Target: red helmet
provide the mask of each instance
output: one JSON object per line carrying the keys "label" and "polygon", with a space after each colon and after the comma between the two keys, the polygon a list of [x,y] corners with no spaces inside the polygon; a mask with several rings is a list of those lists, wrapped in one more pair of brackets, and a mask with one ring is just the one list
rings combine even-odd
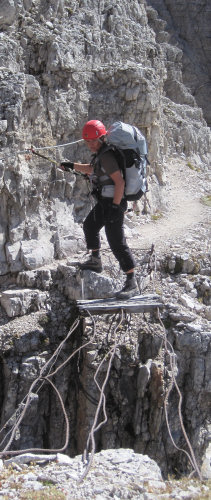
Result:
{"label": "red helmet", "polygon": [[106,135],[107,132],[104,125],[101,121],[97,120],[89,120],[84,126],[82,132],[82,136],[84,140],[93,140],[101,137],[102,136]]}

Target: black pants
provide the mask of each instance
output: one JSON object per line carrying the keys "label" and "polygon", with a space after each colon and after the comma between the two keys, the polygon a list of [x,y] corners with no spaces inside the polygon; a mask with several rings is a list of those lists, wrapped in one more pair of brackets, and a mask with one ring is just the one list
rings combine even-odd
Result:
{"label": "black pants", "polygon": [[126,272],[134,268],[135,266],[135,261],[129,248],[126,242],[123,225],[124,219],[124,213],[127,208],[127,202],[123,199],[121,203],[122,210],[119,215],[117,220],[114,222],[110,222],[109,212],[112,202],[112,198],[101,198],[85,219],[83,226],[87,247],[87,248],[92,250],[100,248],[100,237],[99,232],[104,226],[106,235],[110,247],[114,255],[118,261],[122,270]]}

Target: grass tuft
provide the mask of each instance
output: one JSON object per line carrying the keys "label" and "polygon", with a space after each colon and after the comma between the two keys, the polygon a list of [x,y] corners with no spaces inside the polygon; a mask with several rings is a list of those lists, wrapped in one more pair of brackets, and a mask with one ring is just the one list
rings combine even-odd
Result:
{"label": "grass tuft", "polygon": [[206,195],[208,196],[205,196],[200,199],[201,203],[207,206],[211,206],[211,195]]}

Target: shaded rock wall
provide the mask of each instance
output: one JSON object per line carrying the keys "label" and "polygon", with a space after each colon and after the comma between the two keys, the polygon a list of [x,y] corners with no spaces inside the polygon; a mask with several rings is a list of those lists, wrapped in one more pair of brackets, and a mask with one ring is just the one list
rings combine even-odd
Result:
{"label": "shaded rock wall", "polygon": [[[194,260],[189,259],[189,268],[186,260],[180,256],[180,271],[170,256],[159,263],[163,291],[164,309],[161,315],[168,341],[173,346],[175,355],[170,357],[171,349],[168,343],[168,353],[165,349],[164,329],[156,314],[133,314],[132,316],[110,315],[81,318],[76,329],[59,349],[43,373],[43,377],[57,370],[51,378],[62,398],[70,427],[70,433],[65,453],[72,456],[84,451],[93,424],[100,397],[100,391],[106,376],[110,354],[116,336],[117,344],[108,381],[105,387],[107,420],[95,434],[96,450],[115,448],[133,448],[136,452],[146,454],[157,462],[165,475],[169,473],[182,474],[191,469],[187,456],[174,446],[168,432],[164,406],[174,373],[183,398],[181,411],[183,422],[200,468],[209,440],[210,408],[210,327],[211,283],[205,271],[209,263],[203,262],[203,273],[199,274],[202,263],[198,261],[197,273],[190,267]],[[11,309],[5,309],[5,302],[1,299],[0,373],[0,392],[1,450],[7,444],[17,416],[21,414],[27,393],[45,365],[67,335],[78,313],[74,299],[73,283],[77,273],[75,267],[66,265],[18,274],[18,283],[11,284],[7,294],[7,302]],[[16,450],[29,448],[62,449],[66,438],[66,424],[61,403],[53,387],[42,378],[33,386],[27,411],[13,438],[10,448]],[[187,451],[187,445],[182,429],[178,411],[179,395],[174,386],[169,394],[167,408],[170,428],[175,445]],[[103,277],[95,275],[95,288],[103,292]],[[39,293],[40,301],[25,301],[35,291]],[[21,294],[17,287],[20,283],[29,285]],[[22,309],[17,310],[17,305],[12,298],[16,296],[22,304]],[[87,272],[84,289],[94,273]],[[104,421],[105,415],[101,409],[97,423]],[[94,376],[101,363],[101,367],[95,381]],[[168,295],[171,287],[172,295],[171,302]],[[45,293],[45,300],[40,300]]]}
{"label": "shaded rock wall", "polygon": [[[180,53],[182,64],[182,81],[184,85],[183,91],[187,96],[187,87],[190,90],[189,101],[194,98],[199,106],[203,109],[204,117],[210,127],[211,121],[210,107],[209,105],[211,94],[211,76],[210,53],[211,48],[210,35],[210,27],[211,17],[210,4],[208,0],[185,2],[181,1],[173,2],[170,0],[147,0],[147,4],[152,6],[158,12],[158,17],[154,25],[157,36],[157,41],[163,43],[167,40],[171,44],[175,46]],[[167,81],[165,85],[166,94],[174,101],[178,102],[178,94],[177,90],[180,85],[180,78],[176,81]]]}

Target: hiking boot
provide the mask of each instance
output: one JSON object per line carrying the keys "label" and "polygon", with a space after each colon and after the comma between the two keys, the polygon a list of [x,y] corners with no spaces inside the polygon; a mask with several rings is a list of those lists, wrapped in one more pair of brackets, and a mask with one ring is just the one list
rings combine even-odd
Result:
{"label": "hiking boot", "polygon": [[124,286],[123,289],[118,292],[117,291],[116,297],[117,299],[121,299],[126,300],[136,295],[140,294],[137,282],[135,277],[134,277],[130,279],[127,278]]}
{"label": "hiking boot", "polygon": [[102,265],[101,258],[99,257],[94,257],[92,254],[89,259],[83,263],[80,263],[79,265],[80,269],[85,270],[91,270],[97,273],[101,273],[102,271]]}

